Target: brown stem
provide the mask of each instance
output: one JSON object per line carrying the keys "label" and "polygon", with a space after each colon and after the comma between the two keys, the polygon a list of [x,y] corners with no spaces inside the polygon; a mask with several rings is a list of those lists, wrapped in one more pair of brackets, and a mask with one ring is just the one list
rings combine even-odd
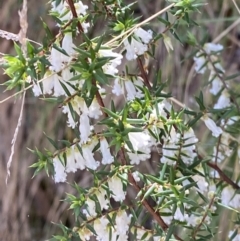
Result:
{"label": "brown stem", "polygon": [[145,85],[149,90],[151,89],[151,85],[150,84],[146,73],[144,69],[144,67],[140,58],[139,56],[137,59],[137,62],[141,72],[141,77],[143,78]]}
{"label": "brown stem", "polygon": [[206,164],[218,172],[222,180],[229,184],[230,185],[235,189],[240,189],[239,185],[230,179],[215,163],[209,162]]}
{"label": "brown stem", "polygon": [[[74,18],[78,18],[76,10],[74,5],[73,0],[65,0],[68,2],[69,6]],[[78,27],[79,32],[82,33],[84,32],[83,28],[80,22],[78,21],[77,25]]]}
{"label": "brown stem", "polygon": [[208,210],[210,209],[214,202],[215,198],[214,196],[211,200],[211,201],[208,206],[207,210],[205,212],[201,221],[197,227],[196,228],[193,234],[193,239],[195,239],[195,238],[197,234],[197,233],[204,222],[207,216]]}

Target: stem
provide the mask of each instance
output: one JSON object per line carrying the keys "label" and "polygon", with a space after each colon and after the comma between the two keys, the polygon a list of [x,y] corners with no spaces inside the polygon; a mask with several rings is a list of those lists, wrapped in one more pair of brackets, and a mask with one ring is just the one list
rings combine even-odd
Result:
{"label": "stem", "polygon": [[145,71],[140,57],[138,57],[137,60],[137,62],[141,72],[141,76],[143,79],[145,84],[150,91],[151,87],[151,86],[148,79],[147,75]]}
{"label": "stem", "polygon": [[[69,5],[71,11],[73,15],[73,17],[77,19],[78,18],[76,10],[74,5],[73,0],[66,0]],[[79,32],[82,33],[84,32],[83,28],[80,22],[78,21],[77,25],[78,27]]]}
{"label": "stem", "polygon": [[[145,207],[147,211],[148,211],[161,227],[165,232],[168,228],[168,226],[157,212],[151,206],[145,198],[144,200],[142,195],[140,198],[142,201],[143,206]],[[135,189],[138,193],[139,191],[140,193],[141,189],[138,185],[134,179],[132,174],[130,170],[129,169],[128,178],[128,179],[130,183]],[[123,165],[127,165],[127,163],[125,155],[125,151],[123,147],[122,147],[120,151],[120,158]],[[175,238],[180,241],[183,241],[178,235],[174,234]]]}

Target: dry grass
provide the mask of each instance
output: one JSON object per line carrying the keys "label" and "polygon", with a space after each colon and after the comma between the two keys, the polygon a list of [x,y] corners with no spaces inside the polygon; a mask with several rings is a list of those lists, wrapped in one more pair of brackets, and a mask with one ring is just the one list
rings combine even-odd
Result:
{"label": "dry grass", "polygon": [[[68,184],[55,185],[52,180],[43,173],[31,180],[32,172],[28,167],[35,161],[35,157],[25,147],[33,149],[36,145],[39,149],[51,148],[43,135],[43,131],[55,139],[74,138],[72,132],[67,129],[65,121],[60,119],[62,115],[57,107],[52,105],[47,106],[42,102],[35,99],[29,92],[26,99],[23,121],[16,145],[16,149],[11,169],[11,176],[6,187],[5,185],[6,163],[10,154],[10,145],[19,114],[20,103],[19,99],[12,100],[0,105],[0,180],[0,233],[1,241],[12,241],[43,240],[50,237],[56,231],[55,226],[50,222],[57,222],[61,221],[69,226],[73,226],[73,216],[66,211],[67,207],[66,203],[60,202],[65,196],[65,192],[74,192]],[[156,48],[156,59],[151,61],[149,77],[153,78],[156,72],[161,67],[164,81],[168,80],[170,84],[170,89],[175,97],[189,106],[194,106],[192,102],[191,97],[198,93],[200,86],[204,86],[206,79],[201,76],[196,76],[191,69],[193,63],[191,59],[183,61],[185,57],[191,55],[192,49],[188,46],[182,45],[171,37],[173,42],[174,50],[171,54],[167,53],[165,47],[161,42]],[[240,16],[231,1],[227,0],[218,1],[209,1],[208,5],[201,10],[202,14],[195,14],[194,19],[203,27],[195,27],[190,30],[198,39],[202,39],[206,34],[208,40],[212,41]],[[240,43],[239,39],[240,31],[240,25],[235,28],[220,41],[225,47],[223,55],[223,63],[228,73],[234,73],[240,70]],[[15,33],[19,33],[19,21],[17,12],[21,7],[18,0],[10,0],[0,2],[0,28]],[[28,20],[29,26],[28,37],[40,41],[44,34],[41,30],[40,17],[45,18],[47,11],[46,6],[47,0],[43,1],[29,1],[29,11]],[[164,1],[148,1],[147,7],[145,0],[139,0],[135,8],[136,14],[146,18],[166,6]],[[70,177],[82,186],[87,186],[91,179],[86,172],[79,173]],[[12,51],[12,42],[0,39],[0,52],[8,53]],[[158,22],[153,21],[154,31],[161,32],[165,27]],[[181,26],[178,33],[181,38],[186,39],[186,26]],[[146,162],[144,168],[152,172],[152,165]],[[228,228],[229,223],[222,219],[221,226]],[[47,17],[47,21],[54,29],[54,23]],[[1,99],[11,94],[8,92],[1,94]],[[220,235],[218,240],[225,240],[225,235]],[[99,26],[95,26],[94,32],[99,31]],[[5,77],[1,76],[0,82],[4,82]],[[212,98],[208,98],[210,103]]]}

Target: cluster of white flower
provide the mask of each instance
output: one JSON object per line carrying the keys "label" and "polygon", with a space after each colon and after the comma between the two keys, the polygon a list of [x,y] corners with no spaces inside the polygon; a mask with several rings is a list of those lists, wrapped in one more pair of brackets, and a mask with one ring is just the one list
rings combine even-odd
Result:
{"label": "cluster of white flower", "polygon": [[76,82],[72,81],[68,81],[74,76],[70,69],[67,65],[72,59],[75,54],[76,53],[74,49],[75,45],[73,44],[72,35],[71,33],[66,33],[63,39],[62,44],[62,49],[66,51],[67,56],[56,49],[56,48],[52,47],[51,53],[49,59],[51,66],[44,76],[42,84],[42,89],[38,83],[34,84],[33,89],[34,95],[36,96],[48,94],[52,94],[55,96],[67,95],[64,90],[63,85],[67,88],[70,93],[73,94],[75,90],[70,86],[75,84]]}
{"label": "cluster of white flower", "polygon": [[118,96],[124,94],[124,84],[125,86],[125,87],[127,95],[127,100],[130,101],[135,99],[136,98],[142,98],[144,95],[139,87],[143,87],[143,81],[141,77],[134,78],[131,80],[128,79],[124,80],[119,77],[117,77],[116,79],[115,77],[114,85],[112,91],[112,93]]}
{"label": "cluster of white flower", "polygon": [[[195,64],[195,69],[197,73],[204,74],[207,69],[207,67],[210,71],[209,83],[210,81],[212,85],[212,86],[209,92],[216,96],[221,90],[223,88],[223,84],[220,78],[221,78],[224,72],[225,72],[223,68],[220,63],[216,61],[218,59],[213,55],[216,55],[221,51],[223,50],[223,46],[219,44],[207,43],[203,46],[203,50],[204,49],[206,54],[208,54],[211,59],[211,64],[205,56],[205,54],[201,51],[198,52],[194,58]],[[225,88],[221,93],[217,102],[214,106],[214,109],[220,109],[225,108],[231,105],[230,96],[227,90]],[[214,68],[213,66],[214,63]],[[216,72],[217,69],[217,74]]]}
{"label": "cluster of white flower", "polygon": [[176,132],[173,126],[171,129],[168,137],[164,139],[164,143],[162,149],[162,156],[160,160],[162,163],[166,163],[169,165],[175,165],[177,161],[174,161],[180,157],[181,157],[181,160],[186,164],[190,164],[195,160],[193,159],[197,156],[195,152],[195,145],[198,141],[198,140],[195,135],[193,130],[191,128],[183,133],[181,136],[181,134]]}
{"label": "cluster of white flower", "polygon": [[[112,177],[108,179],[107,183],[110,191],[111,191],[110,197],[112,197],[116,202],[120,202],[124,201],[126,194],[124,190],[123,183],[122,179],[115,175],[115,176]],[[90,189],[89,192],[92,196],[94,194],[97,198],[99,204],[101,208],[101,210],[107,210],[109,206],[109,199],[107,196],[107,194],[106,190],[101,187],[97,189],[93,188],[93,190]],[[88,197],[86,201],[87,206],[87,210],[84,210],[83,213],[89,218],[95,217],[97,215],[96,210],[96,204],[93,200],[92,198]]]}
{"label": "cluster of white flower", "polygon": [[130,164],[138,164],[141,162],[139,161],[144,161],[150,158],[151,149],[152,143],[150,135],[146,132],[145,131],[143,132],[130,132],[128,135],[130,141],[133,149],[133,153],[127,145],[125,145],[126,150],[130,160]]}
{"label": "cluster of white flower", "polygon": [[[68,4],[67,1],[59,1],[61,2],[57,5],[56,1],[53,1],[52,4],[52,12],[56,12],[57,13],[60,20],[64,22],[67,21],[71,20],[73,17],[72,13]],[[86,10],[88,9],[88,6],[83,4],[82,1],[77,1],[74,5],[78,17],[82,17],[82,18],[87,14]],[[90,25],[89,23],[84,23],[86,22],[81,21],[81,24],[83,28],[84,32],[86,32]]]}
{"label": "cluster of white flower", "polygon": [[[65,152],[55,157],[54,157],[53,161],[54,169],[55,172],[54,179],[56,183],[60,182],[64,182],[66,181],[67,173],[71,172],[75,172],[78,170],[76,169],[84,170],[82,169],[88,168],[92,170],[96,170],[100,163],[98,163],[100,162],[95,160],[93,152],[92,152],[98,143],[97,137],[93,137],[89,143],[83,144],[78,148],[77,144],[73,145],[65,150]],[[100,150],[102,154],[103,158],[102,160],[102,164],[109,164],[113,162],[114,160],[110,152],[110,150],[107,141],[103,136],[100,140]],[[66,163],[64,165],[64,154],[65,156]],[[80,153],[79,148],[81,148],[81,152]]]}
{"label": "cluster of white flower", "polygon": [[124,48],[127,52],[126,51],[126,56],[127,60],[133,60],[137,58],[139,56],[144,54],[148,49],[147,43],[148,45],[152,38],[152,31],[150,30],[146,31],[141,28],[136,28],[133,33],[133,35],[130,42],[128,39],[124,40],[124,44],[125,48]]}
{"label": "cluster of white flower", "polygon": [[113,225],[114,221],[110,223],[109,218],[113,219],[113,213],[108,214],[108,218],[104,216],[100,218],[94,220],[93,224],[93,228],[95,232],[96,233],[93,233],[89,230],[86,228],[81,228],[78,233],[81,240],[89,240],[91,236],[95,236],[97,240],[102,241],[108,241],[111,233],[111,240],[114,241],[124,241],[128,240],[129,225],[131,221],[132,216],[127,214],[125,210],[121,210],[116,213],[115,221],[115,225]]}

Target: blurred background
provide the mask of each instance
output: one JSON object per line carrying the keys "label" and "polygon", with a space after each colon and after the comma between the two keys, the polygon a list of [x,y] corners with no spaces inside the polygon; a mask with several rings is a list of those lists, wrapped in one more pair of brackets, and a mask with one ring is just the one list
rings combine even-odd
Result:
{"label": "blurred background", "polygon": [[[72,140],[74,137],[72,132],[66,126],[66,121],[57,105],[44,103],[33,96],[30,90],[27,94],[22,123],[15,147],[15,152],[11,168],[11,175],[6,186],[5,182],[7,161],[10,155],[11,143],[18,119],[21,102],[19,97],[11,99],[0,105],[0,237],[0,241],[36,241],[48,239],[57,232],[57,227],[53,223],[61,222],[72,228],[74,222],[72,212],[67,212],[68,204],[62,201],[65,197],[65,193],[73,193],[74,191],[69,184],[55,184],[52,179],[42,172],[32,179],[33,170],[28,167],[35,162],[36,158],[27,148],[33,149],[37,146],[39,150],[49,149],[53,150],[43,133],[44,131],[55,140],[64,139]],[[154,75],[161,67],[163,80],[170,83],[170,90],[174,97],[191,107],[193,103],[192,96],[198,95],[200,87],[204,91],[204,86],[207,82],[207,77],[195,75],[192,67],[193,63],[192,58],[186,59],[187,56],[191,56],[193,49],[185,43],[187,35],[184,24],[179,26],[178,35],[183,41],[183,45],[176,41],[170,33],[166,33],[172,40],[174,49],[169,55],[161,40],[156,47],[156,59],[151,60],[149,68],[149,77],[154,79]],[[210,42],[214,39],[240,17],[231,0],[209,1],[205,7],[201,8],[199,13],[194,13],[193,19],[202,26],[198,27],[190,27],[189,31],[199,40],[206,38],[206,42]],[[42,27],[41,18],[47,23],[51,30],[55,33],[57,29],[55,23],[48,14],[49,7],[48,0],[37,1],[28,0],[28,38],[38,41],[43,40],[44,32]],[[239,72],[240,66],[240,23],[218,42],[225,46],[223,53],[223,65],[228,74]],[[0,29],[17,34],[19,30],[19,20],[18,11],[21,7],[21,0],[0,1]],[[140,16],[145,19],[166,6],[166,2],[162,0],[139,0],[133,7],[136,16]],[[68,175],[69,183],[73,179],[82,186],[87,186],[91,179],[87,173],[78,171],[75,175]],[[0,38],[0,53],[14,53],[13,42]],[[149,27],[160,33],[166,28],[159,21],[154,20]],[[103,19],[94,26],[90,33],[92,36],[103,30]],[[5,88],[1,84],[0,89],[0,101],[15,92],[4,92]],[[0,84],[7,80],[1,69],[0,76]],[[221,220],[220,224],[227,230],[229,224]],[[226,235],[221,234],[217,240],[226,240]],[[145,168],[151,169],[151,162],[149,162]],[[227,213],[222,215],[222,220],[226,217]],[[198,136],[202,135],[199,128]],[[213,100],[209,97],[209,104]],[[240,80],[235,78],[236,83]]]}

